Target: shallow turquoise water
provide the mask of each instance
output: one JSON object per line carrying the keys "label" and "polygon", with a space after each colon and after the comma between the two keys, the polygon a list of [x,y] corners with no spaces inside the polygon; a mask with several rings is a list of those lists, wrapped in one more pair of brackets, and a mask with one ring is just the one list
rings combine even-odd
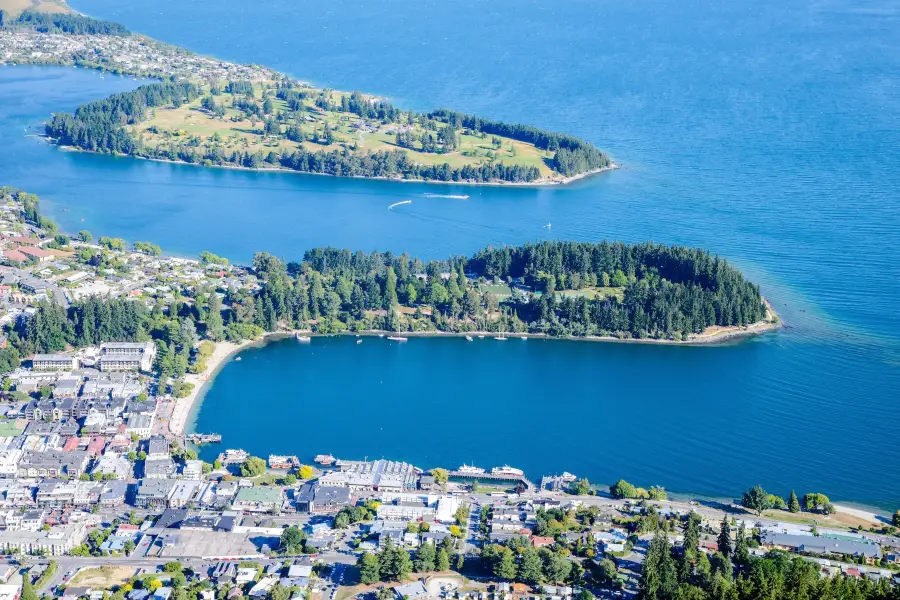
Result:
{"label": "shallow turquoise water", "polygon": [[[47,115],[137,84],[78,70],[0,68],[0,171],[4,181],[45,195],[51,213],[68,229],[158,241],[167,251],[192,254],[206,249],[244,261],[259,249],[293,259],[313,244],[410,252],[429,257],[471,252],[481,246],[544,238],[655,240],[705,246],[736,262],[761,285],[792,329],[741,344],[706,349],[537,342],[484,348],[443,340],[416,340],[400,350],[331,340],[306,349],[280,344],[251,352],[216,379],[199,416],[199,428],[224,432],[228,445],[308,455],[328,450],[342,456],[391,455],[429,464],[510,462],[534,474],[563,468],[604,481],[625,475],[641,483],[711,494],[735,494],[758,480],[780,492],[812,485],[835,497],[893,508],[900,504],[900,482],[890,475],[900,466],[898,302],[900,219],[900,55],[894,51],[899,11],[889,2],[762,1],[749,6],[691,0],[682,3],[553,1],[329,3],[275,1],[262,5],[223,0],[212,23],[204,2],[119,3],[112,0],[77,0],[75,7],[199,52],[267,64],[323,85],[376,92],[419,110],[442,106],[558,129],[587,138],[609,151],[626,168],[560,189],[468,188],[217,170],[61,152],[23,134]],[[295,414],[315,426],[281,431],[282,415]],[[469,193],[468,201],[425,197],[426,193]],[[397,427],[390,436],[377,434],[370,423]],[[414,202],[389,212],[387,205],[407,198]]]}

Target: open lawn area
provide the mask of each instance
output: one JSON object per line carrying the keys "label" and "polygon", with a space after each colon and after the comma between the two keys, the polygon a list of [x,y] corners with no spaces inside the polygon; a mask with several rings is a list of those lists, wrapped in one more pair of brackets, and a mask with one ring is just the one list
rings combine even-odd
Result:
{"label": "open lawn area", "polygon": [[0,0],[0,10],[15,16],[26,10],[37,12],[52,13],[69,13],[73,11],[61,0],[57,1],[47,0]]}
{"label": "open lawn area", "polygon": [[[463,129],[457,129],[455,147],[439,140],[439,133],[446,124],[421,116],[414,118],[405,112],[393,122],[364,118],[341,108],[341,99],[350,96],[346,93],[302,87],[303,100],[292,104],[277,97],[274,83],[253,85],[253,95],[226,93],[208,94],[206,89],[201,97],[177,107],[171,105],[151,109],[143,122],[131,126],[132,133],[140,137],[147,147],[175,147],[185,143],[200,153],[215,146],[228,155],[236,151],[245,153],[293,151],[302,148],[310,152],[340,150],[354,152],[404,151],[416,165],[447,165],[453,168],[501,163],[508,166],[536,167],[542,178],[560,177],[550,167],[554,153],[525,142]],[[214,100],[216,111],[202,106],[207,95]],[[266,132],[266,121],[275,121],[277,126]],[[405,136],[401,146],[397,136]],[[10,2],[26,0],[0,0]]]}
{"label": "open lawn area", "polygon": [[98,567],[83,569],[76,574],[68,584],[73,587],[90,587],[96,589],[107,589],[124,584],[136,573],[136,569],[132,567],[106,565]]}
{"label": "open lawn area", "polygon": [[612,297],[616,297],[620,302],[624,297],[624,287],[588,287],[576,290],[568,290],[558,291],[557,294],[567,297],[578,297],[583,296],[589,299],[592,299],[599,295],[601,298]]}

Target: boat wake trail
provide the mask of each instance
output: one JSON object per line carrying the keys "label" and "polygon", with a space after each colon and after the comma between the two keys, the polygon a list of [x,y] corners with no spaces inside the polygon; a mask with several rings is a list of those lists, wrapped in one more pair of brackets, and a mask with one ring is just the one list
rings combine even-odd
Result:
{"label": "boat wake trail", "polygon": [[403,200],[405,201],[400,201],[392,204],[388,206],[388,210],[393,210],[394,207],[407,204],[411,204],[413,200]]}
{"label": "boat wake trail", "polygon": [[440,194],[431,193],[424,193],[423,197],[434,198],[460,199],[468,199],[469,195]]}

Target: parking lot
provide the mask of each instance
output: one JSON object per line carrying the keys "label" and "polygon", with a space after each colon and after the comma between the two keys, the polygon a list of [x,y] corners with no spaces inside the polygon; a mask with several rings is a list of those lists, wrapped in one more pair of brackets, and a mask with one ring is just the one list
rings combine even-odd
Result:
{"label": "parking lot", "polygon": [[278,538],[269,537],[256,533],[244,533],[180,530],[168,530],[159,536],[165,542],[160,557],[257,557],[262,555],[262,546],[266,544],[273,548],[277,547]]}

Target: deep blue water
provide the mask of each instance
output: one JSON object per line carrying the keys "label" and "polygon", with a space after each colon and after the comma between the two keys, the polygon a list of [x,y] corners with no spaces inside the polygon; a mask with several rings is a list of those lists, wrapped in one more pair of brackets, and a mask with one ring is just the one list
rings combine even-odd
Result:
{"label": "deep blue water", "polygon": [[[208,2],[163,0],[152,3],[76,0],[75,8],[196,51],[229,59],[263,63],[318,84],[376,92],[417,110],[443,106],[556,129],[587,138],[611,153],[624,169],[566,187],[549,189],[469,188],[208,169],[61,152],[23,134],[49,114],[138,84],[81,70],[0,68],[0,173],[4,182],[43,194],[50,213],[67,229],[156,241],[169,252],[193,254],[205,249],[243,261],[260,249],[293,259],[314,244],[409,252],[427,257],[471,252],[482,246],[543,238],[653,240],[704,246],[733,260],[761,285],[792,329],[741,344],[705,349],[542,342],[473,346],[452,340],[415,340],[398,350],[334,339],[303,349],[284,343],[248,352],[244,361],[229,365],[211,387],[199,416],[199,428],[224,432],[228,444],[266,455],[270,451],[404,457],[424,466],[467,461],[516,464],[533,475],[564,468],[605,482],[623,475],[637,482],[708,494],[734,494],[758,481],[780,492],[816,486],[830,496],[893,508],[900,504],[900,425],[895,417],[900,399],[900,344],[897,337],[900,270],[900,53],[895,52],[900,9],[890,1],[647,2],[601,3],[587,1],[333,2],[274,0],[266,4],[221,0],[211,20]],[[423,196],[462,191],[472,196],[467,202]],[[297,415],[292,429],[278,435],[285,415]],[[414,202],[389,212],[387,205],[401,198]]]}

